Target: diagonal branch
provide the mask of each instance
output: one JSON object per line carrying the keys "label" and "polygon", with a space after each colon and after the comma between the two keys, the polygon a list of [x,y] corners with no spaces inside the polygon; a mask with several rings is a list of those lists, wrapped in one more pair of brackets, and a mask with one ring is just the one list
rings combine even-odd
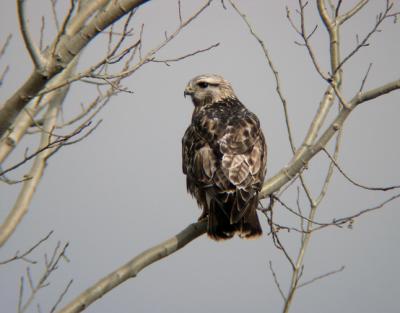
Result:
{"label": "diagonal branch", "polygon": [[[59,89],[47,94],[42,97],[37,97],[30,105],[25,108],[24,112],[21,112],[15,121],[11,131],[4,136],[0,142],[0,164],[3,162],[18,144],[25,134],[27,130],[32,123],[33,122],[32,118],[47,104],[53,101],[53,99],[60,96],[60,93],[65,95],[67,93],[67,89]],[[48,88],[52,86],[56,85],[63,81],[72,74],[75,68],[73,61],[64,72],[53,79]]]}
{"label": "diagonal branch", "polygon": [[364,7],[369,1],[370,0],[360,0],[354,7],[344,14],[339,16],[338,15],[338,9],[336,14],[337,18],[337,22],[340,24],[342,24],[352,17]]}
{"label": "diagonal branch", "polygon": [[303,283],[299,284],[297,288],[300,288],[308,285],[332,275],[336,274],[343,271],[345,268],[345,266],[341,266],[340,268],[326,273],[318,276],[310,280]]}
{"label": "diagonal branch", "polygon": [[[357,94],[348,104],[349,107],[342,109],[324,132],[314,144],[308,144],[309,140],[308,137],[316,137],[317,133],[311,124],[308,134],[304,140],[302,145],[296,152],[294,156],[287,166],[282,169],[275,175],[266,181],[263,186],[259,196],[260,198],[264,198],[276,191],[295,177],[314,156],[321,151],[334,135],[342,126],[352,111],[360,104],[366,102],[393,91],[400,89],[400,79],[388,83],[379,87],[363,92]],[[316,118],[314,118],[313,124]]]}
{"label": "diagonal branch", "polygon": [[9,34],[6,39],[5,43],[1,46],[0,51],[0,58],[5,54],[6,50],[8,47],[12,38],[12,34]]}
{"label": "diagonal branch", "polygon": [[23,260],[36,265],[37,261],[32,261],[27,259],[26,257],[34,250],[40,245],[44,242],[48,240],[53,233],[53,230],[52,230],[43,238],[41,239],[30,248],[21,254],[20,254],[18,250],[13,257],[8,259],[4,261],[0,261],[0,265],[3,265],[11,262],[17,260]]}
{"label": "diagonal branch", "polygon": [[[0,226],[0,247],[5,243],[15,230],[25,214],[27,213],[29,205],[31,201],[37,186],[39,183],[46,167],[46,161],[48,156],[54,148],[50,148],[44,150],[36,156],[30,171],[29,171],[28,175],[31,179],[24,181],[23,185],[20,191],[16,201],[12,209],[7,216],[4,221]],[[56,119],[60,108],[60,104],[56,98],[55,101],[50,105],[46,114],[48,118],[46,120],[44,128],[47,131],[42,133],[40,145],[40,149],[47,146],[50,140],[52,131],[56,123]]]}
{"label": "diagonal branch", "polygon": [[339,165],[334,157],[324,148],[322,150],[329,158],[333,164],[339,171],[348,181],[354,185],[363,189],[365,189],[375,191],[387,191],[400,188],[400,185],[396,185],[384,187],[372,187],[368,186],[358,183],[348,176],[345,172]]}
{"label": "diagonal branch", "polygon": [[127,280],[134,277],[144,268],[158,260],[168,256],[182,248],[191,241],[204,234],[206,230],[206,220],[203,220],[196,223],[191,224],[179,233],[166,241],[147,250],[135,257],[127,263],[103,278],[79,295],[62,309],[57,312],[60,313],[74,313],[81,312],[94,302],[99,299],[111,290]]}

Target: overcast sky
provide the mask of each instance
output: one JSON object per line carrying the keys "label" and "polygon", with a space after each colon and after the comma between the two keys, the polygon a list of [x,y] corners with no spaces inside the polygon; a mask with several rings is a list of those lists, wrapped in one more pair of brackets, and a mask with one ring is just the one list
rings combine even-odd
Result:
{"label": "overcast sky", "polygon": [[[99,116],[104,121],[95,132],[82,142],[65,148],[51,158],[28,212],[12,237],[0,252],[0,261],[29,247],[51,230],[56,231],[47,244],[32,255],[42,263],[44,253],[51,254],[58,240],[71,243],[68,249],[69,263],[63,262],[52,278],[50,286],[42,290],[36,300],[47,313],[70,278],[74,279],[63,305],[94,283],[144,250],[169,238],[197,219],[201,213],[194,200],[186,193],[185,178],[181,171],[181,138],[190,121],[192,104],[182,96],[186,83],[194,76],[205,73],[217,73],[231,81],[237,95],[248,108],[259,116],[269,147],[267,177],[272,176],[288,163],[291,156],[281,103],[275,91],[275,82],[261,49],[240,18],[228,4],[226,11],[218,0],[159,53],[159,58],[174,58],[220,42],[220,47],[168,66],[161,64],[147,64],[124,83],[134,94],[123,94],[112,99]],[[283,290],[287,292],[290,281],[290,267],[283,255],[273,244],[265,218],[260,216],[265,234],[261,239],[249,241],[237,239],[216,243],[203,235],[178,252],[144,270],[135,278],[127,281],[88,308],[86,312],[280,312],[283,304],[268,266],[271,259]],[[352,229],[331,227],[314,234],[305,258],[303,282],[345,265],[345,271],[300,289],[296,295],[291,312],[364,312],[399,312],[399,240],[398,222],[400,213],[396,200],[380,210],[361,217],[355,221]],[[257,34],[265,41],[281,78],[283,92],[287,100],[296,146],[301,143],[327,85],[315,71],[306,50],[293,42],[299,39],[286,19],[286,4],[296,18],[297,1],[241,1],[236,2],[251,21]],[[399,170],[400,92],[395,92],[358,107],[346,122],[339,162],[349,175],[360,183],[373,186],[400,184]],[[400,26],[391,19],[384,22],[370,41],[344,68],[344,95],[348,100],[357,92],[369,64],[374,63],[364,89],[372,88],[399,78]],[[17,26],[15,0],[0,1],[0,43],[12,32],[14,36],[6,55],[0,60],[0,70],[9,63],[10,71],[0,90],[0,101],[7,99],[28,76],[32,68]],[[395,193],[366,191],[351,185],[336,171],[329,191],[317,213],[316,220],[326,222],[375,206]],[[141,7],[135,16],[133,24],[136,34],[144,22],[143,48],[146,52],[163,39],[165,29],[171,34],[178,25],[177,1],[153,0]],[[362,38],[373,28],[377,14],[384,9],[385,1],[375,0],[345,25],[341,33],[343,57],[355,47],[357,34]],[[3,312],[16,312],[19,280],[27,265],[24,261],[0,266],[0,307]],[[327,71],[329,54],[327,34],[320,21],[314,3],[309,4],[306,17],[308,30],[320,25],[311,40],[322,67]],[[92,86],[76,83],[65,101],[66,120],[80,110],[80,103],[89,103],[94,94]],[[318,195],[329,161],[321,154],[311,161],[305,175],[313,194]],[[84,69],[105,55],[105,38],[101,36],[86,48],[79,68]],[[0,220],[4,218],[11,208],[20,187],[2,184],[0,190]],[[47,1],[27,1],[34,34],[39,34],[40,17],[49,13]],[[298,227],[298,220],[277,204],[274,214],[279,224]],[[292,256],[296,255],[300,238],[298,233],[281,233],[281,237]],[[188,17],[203,1],[182,1],[183,16]],[[282,196],[282,200],[295,207],[297,182]],[[48,42],[54,34],[49,16],[46,33]],[[31,268],[36,279],[42,271],[42,264]],[[5,164],[12,165],[22,157],[21,153],[10,158]],[[300,194],[304,213],[308,210],[305,195]],[[357,1],[344,1],[342,10],[346,10]],[[29,312],[37,312],[34,304]]]}

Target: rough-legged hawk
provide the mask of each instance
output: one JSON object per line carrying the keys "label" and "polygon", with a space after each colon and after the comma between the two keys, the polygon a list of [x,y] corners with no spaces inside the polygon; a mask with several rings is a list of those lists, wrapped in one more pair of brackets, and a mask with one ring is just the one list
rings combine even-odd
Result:
{"label": "rough-legged hawk", "polygon": [[194,110],[191,123],[187,129],[182,140],[183,170],[187,177],[187,191],[196,198],[199,205],[203,210],[199,219],[208,217],[207,233],[213,239],[218,240],[231,238],[236,233],[243,238],[251,238],[259,236],[262,232],[256,211],[258,203],[258,193],[262,186],[266,171],[267,148],[258,118],[241,103],[236,96],[229,82],[217,75],[208,74],[198,76],[191,80],[184,91],[184,95],[190,95],[194,105]]}

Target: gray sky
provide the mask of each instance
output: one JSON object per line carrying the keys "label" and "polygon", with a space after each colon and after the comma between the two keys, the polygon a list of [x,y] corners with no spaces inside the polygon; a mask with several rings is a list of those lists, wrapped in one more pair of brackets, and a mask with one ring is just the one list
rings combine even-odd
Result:
{"label": "gray sky", "polygon": [[[13,236],[0,252],[0,261],[29,247],[52,229],[56,232],[47,245],[35,252],[34,257],[41,261],[45,252],[50,253],[58,240],[71,242],[67,254],[71,262],[63,263],[51,279],[51,285],[42,291],[37,299],[45,313],[52,305],[70,278],[75,279],[64,304],[101,278],[144,250],[176,234],[200,215],[195,202],[186,192],[185,179],[181,171],[181,138],[190,120],[192,104],[182,96],[185,85],[194,76],[204,73],[218,73],[231,81],[238,96],[247,107],[258,115],[269,144],[268,177],[272,176],[290,160],[291,156],[281,104],[275,90],[275,82],[257,42],[249,33],[240,17],[229,7],[225,11],[218,0],[159,54],[160,58],[176,57],[219,42],[219,48],[170,65],[148,64],[124,82],[135,94],[123,94],[113,99],[99,116],[104,120],[96,131],[83,142],[63,149],[51,159],[28,213]],[[247,241],[237,238],[218,244],[203,236],[173,255],[147,268],[136,277],[115,289],[89,308],[86,312],[280,312],[282,301],[268,267],[271,260],[284,292],[288,289],[291,268],[282,253],[274,247],[271,237],[264,235],[260,240]],[[298,290],[291,312],[398,312],[399,283],[398,244],[400,237],[397,225],[400,214],[397,201],[356,220],[353,229],[328,228],[313,235],[305,260],[304,281],[346,265],[345,271]],[[325,89],[325,84],[316,72],[305,49],[293,43],[298,38],[286,19],[285,4],[295,13],[297,1],[242,1],[236,2],[253,24],[255,30],[265,41],[281,77],[283,91],[287,99],[296,145],[301,142]],[[381,186],[399,184],[398,124],[400,92],[363,104],[346,121],[339,163],[353,179],[366,185]],[[400,54],[399,25],[388,20],[379,28],[384,31],[373,35],[369,47],[364,48],[345,66],[344,95],[349,99],[357,91],[370,62],[373,66],[365,88],[369,89],[398,78],[400,70],[398,59]],[[316,220],[326,222],[375,206],[394,193],[367,191],[354,187],[335,171],[331,187],[316,216]],[[0,42],[11,32],[14,36],[8,52],[0,61],[0,69],[10,63],[11,70],[0,90],[0,101],[6,100],[31,72],[31,65],[17,28],[15,1],[1,1]],[[144,22],[144,51],[153,47],[164,37],[164,29],[171,33],[178,24],[176,1],[154,1],[144,4],[135,17],[134,26],[137,31]],[[376,15],[384,8],[385,1],[376,0],[369,3],[342,31],[342,54],[346,55],[356,44],[356,34],[362,37],[373,27]],[[19,280],[27,265],[22,261],[0,267],[0,303],[3,312],[16,312]],[[328,67],[328,38],[311,2],[307,11],[307,25],[310,31],[317,22],[320,26],[311,40],[323,69]],[[93,97],[92,88],[79,83],[74,85],[64,104],[67,117],[80,110],[79,102],[88,103]],[[314,195],[318,194],[329,161],[321,154],[312,160],[305,175]],[[0,189],[0,219],[4,220],[20,187],[3,185]],[[85,49],[80,68],[85,68],[104,55],[104,36]],[[34,6],[30,0],[30,18],[37,35],[40,16],[49,12],[46,1]],[[290,253],[295,256],[299,242],[299,234],[282,232],[281,237]],[[280,224],[297,226],[297,220],[280,206],[276,206],[275,217]],[[189,16],[203,1],[182,1],[183,16]],[[296,187],[292,187],[281,198],[295,208]],[[6,164],[11,165],[21,158],[21,153],[10,158]],[[37,278],[43,268],[32,267],[32,275]],[[356,1],[344,1],[343,9],[351,7]],[[264,217],[260,216],[266,235],[269,231]],[[306,212],[307,202],[303,193],[300,198]],[[48,38],[55,34],[48,30]]]}

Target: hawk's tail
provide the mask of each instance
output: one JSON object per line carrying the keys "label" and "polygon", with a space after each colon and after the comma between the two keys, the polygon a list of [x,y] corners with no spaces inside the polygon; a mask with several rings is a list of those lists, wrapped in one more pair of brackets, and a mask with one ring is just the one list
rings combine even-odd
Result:
{"label": "hawk's tail", "polygon": [[214,200],[211,200],[210,205],[208,217],[208,222],[207,233],[209,237],[217,241],[222,240],[228,239],[233,237],[236,231],[236,227],[230,223],[229,217],[227,215],[223,207]]}
{"label": "hawk's tail", "polygon": [[241,238],[252,239],[262,235],[262,229],[256,212],[257,204],[257,198],[250,200],[244,213],[238,221],[231,223],[231,212],[233,208],[233,201],[229,201],[226,203],[220,203],[211,199],[208,217],[208,227],[207,232],[209,237],[217,241],[232,238],[236,232]]}
{"label": "hawk's tail", "polygon": [[[256,211],[257,206],[251,206],[247,211],[242,218],[238,223],[238,233],[241,238],[252,239],[256,238],[262,235],[262,231],[261,227]],[[257,205],[257,201],[255,201],[256,203]]]}

